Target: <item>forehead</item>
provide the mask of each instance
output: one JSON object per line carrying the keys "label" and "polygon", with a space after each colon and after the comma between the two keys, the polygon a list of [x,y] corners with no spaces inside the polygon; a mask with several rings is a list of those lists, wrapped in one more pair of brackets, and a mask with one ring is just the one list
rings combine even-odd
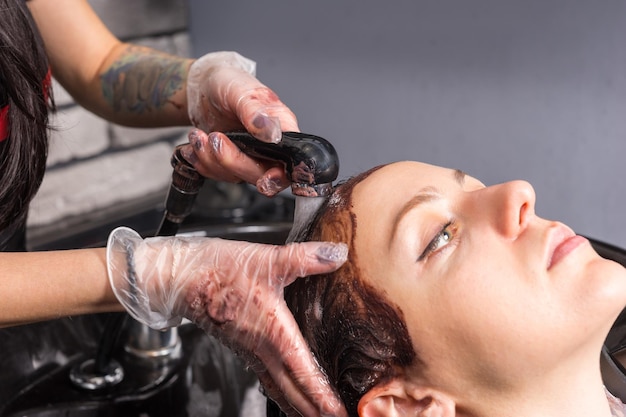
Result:
{"label": "forehead", "polygon": [[454,181],[453,170],[415,161],[405,161],[389,164],[374,172],[358,184],[355,188],[353,193],[355,200],[360,200],[364,197],[365,202],[370,203],[375,200],[375,196],[384,193],[389,197],[391,192],[398,197],[400,197],[424,187],[442,185]]}

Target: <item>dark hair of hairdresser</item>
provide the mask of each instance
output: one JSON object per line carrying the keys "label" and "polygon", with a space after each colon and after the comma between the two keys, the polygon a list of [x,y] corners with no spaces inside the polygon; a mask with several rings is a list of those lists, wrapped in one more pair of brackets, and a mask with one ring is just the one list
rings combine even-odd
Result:
{"label": "dark hair of hairdresser", "polygon": [[0,231],[25,221],[28,206],[41,183],[45,170],[48,146],[48,110],[53,107],[48,74],[49,65],[42,40],[25,2],[21,0],[0,0],[0,107],[6,110],[5,126],[6,138],[0,138]]}
{"label": "dark hair of hairdresser", "polygon": [[347,243],[349,247],[348,261],[337,272],[297,280],[286,289],[285,298],[308,344],[347,408],[349,416],[357,416],[358,403],[362,396],[375,386],[396,376],[400,370],[418,362],[402,313],[394,304],[387,300],[384,294],[363,281],[353,245],[358,221],[350,210],[352,189],[377,167],[338,186],[312,222],[309,228],[297,240],[321,240]]}

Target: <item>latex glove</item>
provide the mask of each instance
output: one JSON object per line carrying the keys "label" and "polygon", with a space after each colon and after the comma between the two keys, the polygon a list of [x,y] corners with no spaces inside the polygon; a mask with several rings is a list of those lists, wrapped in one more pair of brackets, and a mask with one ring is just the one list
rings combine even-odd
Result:
{"label": "latex glove", "polygon": [[220,340],[245,360],[257,374],[268,395],[290,416],[339,416],[346,416],[345,410],[318,367],[283,298],[283,289],[298,277],[318,274],[335,270],[346,260],[347,247],[342,244],[315,242],[296,243],[280,246],[201,237],[161,237],[142,239],[135,231],[123,227],[112,231],[107,244],[107,264],[110,282],[116,297],[135,319],[157,329],[177,326],[184,316]]}
{"label": "latex glove", "polygon": [[255,185],[258,191],[270,198],[290,185],[283,164],[268,161],[256,160],[245,154],[222,133],[218,132],[206,133],[198,129],[194,129],[188,134],[190,145],[182,146],[181,151],[183,156],[202,176],[216,180],[236,183],[245,182]]}
{"label": "latex glove", "polygon": [[[200,162],[195,168],[205,177],[222,180],[230,174],[230,181],[246,181],[253,184],[260,183],[259,190],[267,195],[272,195],[289,185],[283,169],[279,169],[278,165],[254,160],[245,155],[224,135],[217,132],[245,129],[258,139],[275,143],[280,141],[282,131],[299,131],[295,115],[279,98],[272,90],[260,82],[255,76],[256,63],[235,52],[223,51],[206,54],[192,63],[189,70],[187,83],[188,113],[192,124],[204,132],[200,135],[197,131],[190,141],[194,147],[186,150],[191,163]],[[198,157],[191,155],[195,151]],[[208,138],[205,133],[211,134]]]}

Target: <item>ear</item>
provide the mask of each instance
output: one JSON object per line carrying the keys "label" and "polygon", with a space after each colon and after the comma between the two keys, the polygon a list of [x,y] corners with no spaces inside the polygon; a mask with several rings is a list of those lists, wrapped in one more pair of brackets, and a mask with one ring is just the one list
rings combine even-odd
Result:
{"label": "ear", "polygon": [[431,417],[455,417],[455,403],[453,399],[444,393],[430,388],[414,384],[401,379],[394,379],[373,388],[362,397],[358,405],[358,413],[360,417],[391,417],[408,416]]}

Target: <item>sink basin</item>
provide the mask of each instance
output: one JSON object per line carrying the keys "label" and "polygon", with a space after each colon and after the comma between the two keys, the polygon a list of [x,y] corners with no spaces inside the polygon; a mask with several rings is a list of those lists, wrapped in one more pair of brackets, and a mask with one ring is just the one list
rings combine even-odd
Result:
{"label": "sink basin", "polygon": [[[73,356],[55,366],[49,365],[31,375],[31,379],[2,409],[3,416],[183,416],[203,415],[208,416],[238,416],[246,390],[255,387],[256,379],[252,373],[247,372],[241,363],[232,353],[213,338],[208,336],[191,324],[185,324],[178,329],[182,342],[182,357],[168,368],[149,366],[140,363],[121,352],[117,352],[116,358],[124,366],[125,378],[120,384],[101,391],[89,391],[73,386],[69,377],[71,370],[95,353],[89,350]],[[151,380],[159,382],[153,385],[147,384]]]}
{"label": "sink basin", "polygon": [[[182,416],[231,417],[239,415],[246,393],[251,389],[256,390],[257,379],[228,349],[190,323],[179,326],[179,334],[182,342],[180,359],[163,366],[146,365],[131,357],[120,347],[115,351],[114,359],[123,365],[125,377],[119,385],[92,392],[75,386],[69,376],[71,371],[85,361],[95,356],[105,323],[112,314],[94,314],[14,327],[0,330],[0,395],[0,417],[33,416],[41,417],[62,416]],[[277,244],[284,243],[291,226],[291,221],[249,221],[241,224],[191,224],[181,228],[180,234],[195,235]]]}

